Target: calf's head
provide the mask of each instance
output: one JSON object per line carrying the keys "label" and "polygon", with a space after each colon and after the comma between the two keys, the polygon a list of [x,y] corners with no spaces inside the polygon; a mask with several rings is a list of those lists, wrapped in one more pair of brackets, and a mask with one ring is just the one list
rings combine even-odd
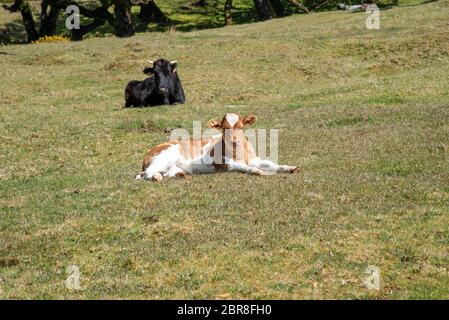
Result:
{"label": "calf's head", "polygon": [[155,78],[156,84],[156,89],[160,95],[167,95],[169,91],[170,78],[174,76],[176,72],[177,61],[168,61],[163,59],[159,59],[155,61],[149,61],[152,65],[152,67],[145,68],[143,71],[146,74],[153,74]]}
{"label": "calf's head", "polygon": [[223,140],[226,147],[238,148],[243,146],[245,139],[245,135],[243,130],[246,125],[251,125],[257,120],[256,116],[252,115],[247,116],[243,118],[243,117],[237,114],[233,113],[228,113],[223,117],[222,121],[214,120],[209,121],[208,125],[210,128],[214,128],[221,129],[223,133]]}

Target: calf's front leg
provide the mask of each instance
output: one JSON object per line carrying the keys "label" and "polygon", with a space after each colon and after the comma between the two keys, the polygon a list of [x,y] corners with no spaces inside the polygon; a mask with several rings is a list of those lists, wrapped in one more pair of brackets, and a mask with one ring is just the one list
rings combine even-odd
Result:
{"label": "calf's front leg", "polygon": [[228,170],[229,172],[236,171],[249,174],[256,175],[265,175],[265,172],[255,167],[247,165],[247,164],[239,162],[231,161],[232,162],[228,163]]}

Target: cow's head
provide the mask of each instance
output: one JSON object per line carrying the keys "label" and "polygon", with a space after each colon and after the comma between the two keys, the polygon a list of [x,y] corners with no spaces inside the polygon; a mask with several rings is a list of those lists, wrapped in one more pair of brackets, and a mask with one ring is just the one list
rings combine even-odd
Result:
{"label": "cow's head", "polygon": [[152,65],[152,67],[145,68],[143,71],[146,74],[154,74],[155,79],[156,83],[156,89],[160,95],[167,95],[169,91],[169,83],[170,77],[172,77],[176,72],[177,61],[168,61],[163,59],[159,59],[155,61],[149,61]]}
{"label": "cow's head", "polygon": [[245,139],[245,135],[243,130],[246,125],[252,125],[257,119],[255,115],[250,115],[244,118],[237,114],[233,113],[228,113],[223,117],[222,121],[214,120],[209,121],[208,126],[211,128],[215,128],[223,130],[223,138],[224,144],[228,147],[232,146],[235,148],[242,147],[244,143]]}

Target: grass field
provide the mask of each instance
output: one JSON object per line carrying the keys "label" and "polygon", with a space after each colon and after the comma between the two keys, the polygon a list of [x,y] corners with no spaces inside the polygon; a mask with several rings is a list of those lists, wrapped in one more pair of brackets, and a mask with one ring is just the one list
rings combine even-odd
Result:
{"label": "grass field", "polygon": [[[215,28],[224,26],[224,15],[223,10],[225,0],[217,0],[209,1],[207,7],[202,7],[191,5],[196,1],[175,0],[156,1],[161,9],[170,19],[170,26],[159,26],[153,22],[146,25],[139,20],[138,15],[140,9],[137,5],[132,7],[133,20],[135,21],[135,28],[137,33],[149,31],[166,31],[170,28],[174,27],[179,31],[189,31],[210,28]],[[11,14],[2,8],[1,4],[11,2],[13,0],[0,0],[0,44],[17,44],[26,42],[26,34],[21,17],[20,12]],[[257,20],[257,15],[254,8],[253,0],[234,0],[232,12],[233,24],[239,24],[253,22]],[[84,38],[97,37],[111,37],[114,33],[114,28],[108,23],[105,24],[84,36]],[[70,33],[65,26],[65,13],[61,11],[57,26],[57,33],[70,37]],[[41,9],[41,4],[39,1],[29,0],[37,27],[39,24],[39,16]],[[99,1],[91,0],[93,1],[85,0],[81,2],[88,7],[98,5]],[[93,21],[81,15],[81,24],[85,25]],[[109,12],[113,13],[113,7],[111,7]],[[405,1],[420,1],[418,0],[402,0]]]}
{"label": "grass field", "polygon": [[[0,46],[0,267],[0,298],[138,298],[258,298],[345,298],[372,299],[449,298],[449,0],[402,7],[381,11],[381,30],[365,29],[366,13],[326,12],[218,29],[188,32],[145,33],[124,40],[113,37],[90,39],[76,43]],[[166,128],[181,127],[191,130],[193,120],[202,120],[204,129],[208,120],[220,117],[231,110],[259,116],[254,128],[279,128],[279,162],[301,166],[300,174],[257,177],[234,173],[196,176],[185,180],[166,179],[159,183],[133,181],[147,148],[167,140]],[[142,79],[146,60],[160,57],[176,60],[189,103],[181,106],[122,110],[124,88],[128,80]],[[381,290],[368,290],[364,284],[368,265],[380,268]],[[81,290],[68,290],[65,285],[67,265],[79,266]]]}

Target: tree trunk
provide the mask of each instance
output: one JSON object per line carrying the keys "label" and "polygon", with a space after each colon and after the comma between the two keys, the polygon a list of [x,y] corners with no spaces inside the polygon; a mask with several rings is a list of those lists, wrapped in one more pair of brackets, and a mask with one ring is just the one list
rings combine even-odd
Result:
{"label": "tree trunk", "polygon": [[254,0],[255,7],[258,14],[260,20],[264,21],[265,20],[269,20],[277,17],[276,13],[270,1],[271,0]]}
{"label": "tree trunk", "polygon": [[113,26],[115,26],[115,22],[116,20],[112,14],[108,10],[112,3],[105,2],[101,7],[97,7],[93,9],[89,9],[80,5],[79,3],[74,2],[71,0],[47,0],[50,6],[66,11],[65,10],[69,5],[74,4],[78,6],[80,11],[80,15],[90,18],[95,20],[89,24],[84,26],[80,26],[80,29],[76,30],[76,29],[71,30],[72,40],[82,40],[83,36],[87,33],[102,25],[107,21]]}
{"label": "tree trunk", "polygon": [[207,5],[207,1],[205,0],[199,0],[191,5],[196,6],[205,7]]}
{"label": "tree trunk", "polygon": [[33,16],[30,5],[27,0],[16,0],[11,6],[3,5],[5,9],[11,12],[15,12],[20,11],[22,16],[23,22],[27,35],[27,41],[30,42],[35,41],[39,38],[39,34],[36,30]]}
{"label": "tree trunk", "polygon": [[134,26],[132,21],[131,8],[131,2],[128,0],[114,0],[114,7],[115,19],[114,24],[115,32],[116,36],[121,37],[127,37],[131,36],[135,33]]}
{"label": "tree trunk", "polygon": [[224,7],[224,11],[225,25],[232,25],[232,0],[226,0]]}
{"label": "tree trunk", "polygon": [[104,24],[105,20],[100,18],[96,18],[94,21],[89,24],[84,26],[80,26],[80,29],[73,29],[71,30],[71,34],[72,40],[76,41],[80,41],[82,40],[84,35],[89,32]]}
{"label": "tree trunk", "polygon": [[[59,16],[60,8],[57,7],[49,4],[46,0],[44,0],[41,4],[41,16],[40,14],[41,19],[40,36],[53,35],[56,33],[56,27],[58,16]],[[49,11],[48,7],[50,7]]]}
{"label": "tree trunk", "polygon": [[27,0],[19,0],[22,4],[21,3],[20,9],[24,24],[27,34],[27,41],[30,42],[37,40],[39,36],[36,30],[33,16],[30,5],[29,4]]}
{"label": "tree trunk", "polygon": [[282,0],[269,0],[273,9],[276,14],[277,17],[281,17],[285,16],[285,10],[284,6],[281,1]]}
{"label": "tree trunk", "polygon": [[140,20],[146,23],[154,22],[160,24],[169,24],[170,22],[169,18],[163,13],[154,1],[155,0],[148,0],[148,1],[144,3],[140,3],[140,12],[138,16]]}

